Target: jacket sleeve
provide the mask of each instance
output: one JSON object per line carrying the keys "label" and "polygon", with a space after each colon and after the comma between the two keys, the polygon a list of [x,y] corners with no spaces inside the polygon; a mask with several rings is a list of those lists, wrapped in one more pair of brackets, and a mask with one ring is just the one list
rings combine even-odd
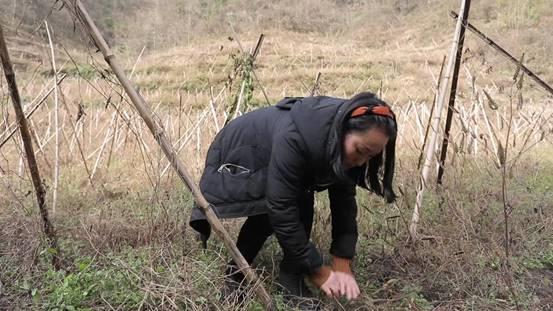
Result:
{"label": "jacket sleeve", "polygon": [[299,147],[301,140],[297,133],[291,132],[275,137],[268,169],[267,188],[266,195],[270,221],[277,239],[284,253],[284,259],[281,267],[291,272],[312,274],[322,266],[322,259],[314,245],[310,242],[303,226],[300,221],[298,206],[298,197],[304,191],[305,183],[306,156]]}
{"label": "jacket sleeve", "polygon": [[332,240],[330,253],[335,256],[350,259],[354,257],[358,235],[357,224],[357,206],[355,197],[356,193],[354,184],[334,184],[328,189],[330,203],[332,222]]}

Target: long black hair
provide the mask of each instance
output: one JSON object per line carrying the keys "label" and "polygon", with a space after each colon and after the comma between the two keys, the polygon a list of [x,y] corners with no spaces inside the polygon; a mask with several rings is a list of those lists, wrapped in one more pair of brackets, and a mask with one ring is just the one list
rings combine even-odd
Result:
{"label": "long black hair", "polygon": [[[363,184],[372,191],[379,195],[383,196],[388,203],[393,202],[396,198],[392,185],[395,166],[395,148],[397,133],[397,125],[395,117],[388,105],[374,94],[369,92],[365,92],[357,95],[350,99],[347,105],[348,109],[335,128],[337,145],[332,152],[333,156],[333,160],[332,167],[335,175],[344,180],[354,178],[359,184]],[[387,144],[384,150],[370,159],[364,166],[365,170],[359,174],[352,174],[351,170],[346,170],[343,165],[343,143],[345,135],[354,132],[365,132],[374,128],[378,128],[384,130],[389,139]],[[352,117],[352,111],[360,107],[367,107],[366,112]],[[385,115],[376,113],[379,109],[376,107],[386,107],[390,114]],[[383,165],[383,177],[381,183],[378,175]],[[362,178],[360,183],[358,178]]]}

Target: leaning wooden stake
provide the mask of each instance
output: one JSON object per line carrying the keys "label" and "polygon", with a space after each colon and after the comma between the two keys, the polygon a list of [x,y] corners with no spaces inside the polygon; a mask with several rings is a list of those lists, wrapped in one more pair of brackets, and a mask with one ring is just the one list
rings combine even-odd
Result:
{"label": "leaning wooden stake", "polygon": [[49,220],[48,211],[45,202],[45,196],[46,192],[42,183],[34,153],[32,143],[32,139],[22,107],[21,101],[16,82],[15,75],[9,56],[6,43],[4,38],[2,26],[0,24],[0,56],[6,79],[8,83],[10,94],[18,122],[29,168],[32,179],[43,224],[43,229],[47,239],[50,250],[53,256],[52,261],[53,266],[57,270],[61,269],[61,254],[57,244],[57,239],[54,227]]}
{"label": "leaning wooden stake", "polygon": [[[466,22],[466,28],[471,31],[475,34],[481,39],[492,47],[509,60],[524,72],[532,79],[546,90],[549,94],[553,95],[553,88],[523,64],[495,42],[471,24],[472,23]],[[458,20],[458,16],[455,12],[451,11],[450,14],[451,17]]]}
{"label": "leaning wooden stake", "polygon": [[[432,121],[432,131],[425,155],[425,159],[422,168],[421,176],[412,218],[409,229],[410,236],[413,241],[417,241],[419,238],[417,232],[417,228],[420,217],[420,211],[422,207],[423,198],[426,187],[428,183],[429,175],[432,164],[438,136],[442,112],[444,105],[449,80],[456,60],[455,56],[459,42],[459,39],[462,26],[460,18],[457,23],[452,46],[448,58],[448,65],[439,90],[435,110],[434,117]],[[466,0],[461,0],[460,13],[464,14]]]}
{"label": "leaning wooden stake", "polygon": [[73,11],[82,23],[95,44],[102,53],[106,61],[110,66],[143,119],[156,140],[176,171],[179,176],[192,193],[197,204],[201,207],[214,231],[224,242],[232,257],[239,267],[243,272],[250,283],[255,286],[255,290],[259,298],[267,310],[274,310],[275,308],[271,298],[254,272],[249,266],[247,262],[241,254],[209,204],[205,199],[199,189],[195,184],[182,163],[177,157],[172,145],[167,138],[164,130],[162,126],[156,119],[144,100],[138,93],[125,74],[108,45],[83,5],[80,0],[63,0],[67,7]]}
{"label": "leaning wooden stake", "polygon": [[462,26],[460,32],[459,41],[456,53],[452,80],[451,84],[449,100],[443,139],[441,149],[438,171],[437,184],[441,185],[445,167],[445,162],[447,155],[447,151],[449,142],[449,138],[455,104],[459,72],[463,50],[466,26],[468,19],[471,1],[467,0],[465,6],[466,6],[462,17]]}

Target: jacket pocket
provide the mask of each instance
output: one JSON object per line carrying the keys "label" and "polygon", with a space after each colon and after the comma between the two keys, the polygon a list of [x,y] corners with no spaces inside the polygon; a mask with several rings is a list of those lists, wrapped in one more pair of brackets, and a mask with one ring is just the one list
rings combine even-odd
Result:
{"label": "jacket pocket", "polygon": [[217,171],[220,173],[227,173],[233,176],[239,176],[245,174],[250,174],[251,170],[240,165],[229,163],[225,163],[220,166]]}
{"label": "jacket pocket", "polygon": [[234,148],[225,158],[223,163],[216,170],[220,184],[222,197],[231,202],[236,202],[256,200],[263,198],[265,194],[266,181],[267,177],[267,161],[265,157],[266,152],[264,152],[254,145],[247,145]]}
{"label": "jacket pocket", "polygon": [[222,196],[228,199],[227,203],[234,202],[248,201],[260,199],[264,197],[266,180],[266,168],[255,171],[241,166],[230,163],[224,164],[217,170],[219,177]]}

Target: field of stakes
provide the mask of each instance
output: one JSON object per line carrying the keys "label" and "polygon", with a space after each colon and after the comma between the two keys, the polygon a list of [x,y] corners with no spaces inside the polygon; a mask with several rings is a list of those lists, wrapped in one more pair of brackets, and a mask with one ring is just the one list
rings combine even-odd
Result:
{"label": "field of stakes", "polygon": [[[515,68],[474,37],[467,36],[444,184],[441,189],[429,184],[419,227],[427,238],[415,245],[408,243],[408,228],[420,176],[419,161],[443,56],[448,52],[453,24],[445,15],[413,29],[407,21],[390,29],[380,29],[378,36],[358,32],[342,36],[268,30],[253,68],[255,75],[247,86],[251,96],[240,107],[241,112],[274,103],[285,96],[323,95],[349,97],[360,91],[372,90],[392,105],[399,119],[396,184],[401,197],[393,207],[359,190],[359,239],[354,268],[363,296],[356,302],[324,299],[327,310],[382,310],[401,309],[424,310],[547,310],[553,308],[553,99],[528,78],[513,80]],[[0,147],[0,309],[111,310],[115,309],[262,310],[253,293],[243,306],[220,300],[219,292],[228,255],[221,241],[212,238],[204,251],[187,222],[193,201],[102,58],[94,49],[70,49],[61,39],[55,50],[60,77],[66,75],[59,87],[59,122],[56,130],[54,94],[41,104],[40,99],[53,87],[53,74],[49,62],[49,47],[42,37],[8,32],[8,48],[12,49],[19,86],[27,109],[38,105],[30,120],[39,169],[47,189],[47,204],[58,235],[66,270],[56,272],[50,264],[51,251],[44,243],[38,211],[18,134]],[[228,117],[229,106],[240,93],[244,71],[235,68],[258,41],[259,33],[245,32],[191,39],[186,46],[154,51],[115,52],[164,127],[178,154],[195,179],[199,178],[209,143]],[[281,256],[276,240],[272,237],[254,264],[279,305],[282,301],[274,282]],[[313,239],[323,252],[328,249],[329,208],[326,193],[317,195]],[[553,81],[550,49],[528,51],[529,65],[547,81]],[[5,83],[2,79],[0,138],[5,139],[15,119]],[[511,239],[509,265],[505,266],[502,179],[502,164],[506,166],[506,191]],[[53,201],[56,135],[59,139],[60,177],[55,205]],[[234,237],[242,220],[223,222]],[[496,39],[524,38],[513,30]],[[516,49],[515,41],[509,41],[509,48]]]}

